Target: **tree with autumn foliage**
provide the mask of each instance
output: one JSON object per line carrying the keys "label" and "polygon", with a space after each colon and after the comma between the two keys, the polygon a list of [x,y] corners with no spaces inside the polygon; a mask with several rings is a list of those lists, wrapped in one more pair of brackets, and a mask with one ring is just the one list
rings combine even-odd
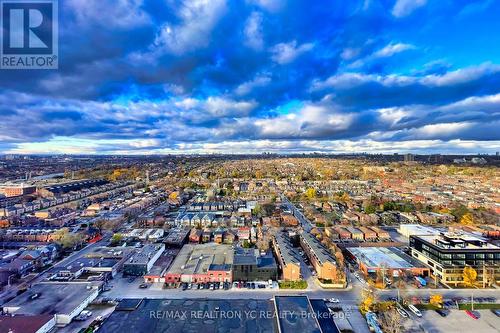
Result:
{"label": "tree with autumn foliage", "polygon": [[474,224],[474,219],[472,214],[470,213],[465,213],[460,219],[460,224],[465,225],[470,225]]}
{"label": "tree with autumn foliage", "polygon": [[431,296],[429,302],[430,304],[435,306],[438,307],[442,307],[443,300],[443,296],[440,294],[435,294]]}
{"label": "tree with autumn foliage", "polygon": [[306,197],[309,199],[314,199],[316,196],[316,190],[313,188],[308,188],[305,192]]}
{"label": "tree with autumn foliage", "polygon": [[372,307],[375,302],[375,297],[373,291],[368,289],[364,289],[361,294],[362,300],[359,307],[360,307],[360,311],[363,315],[364,314],[370,311]]}
{"label": "tree with autumn foliage", "polygon": [[472,287],[475,285],[477,278],[477,272],[474,268],[470,266],[466,266],[463,271],[463,284],[467,287]]}

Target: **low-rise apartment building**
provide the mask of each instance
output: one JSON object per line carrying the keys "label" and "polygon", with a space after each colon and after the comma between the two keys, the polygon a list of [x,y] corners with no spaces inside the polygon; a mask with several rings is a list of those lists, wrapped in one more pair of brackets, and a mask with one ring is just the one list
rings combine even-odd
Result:
{"label": "low-rise apartment building", "polygon": [[301,266],[301,262],[284,233],[278,232],[272,239],[272,243],[274,252],[276,256],[280,268],[282,273],[282,279],[285,281],[297,281],[301,279],[301,273],[300,275]]}
{"label": "low-rise apartment building", "polygon": [[314,236],[307,232],[302,232],[300,235],[300,244],[306,254],[307,255],[317,274],[318,279],[322,280],[326,280],[335,281],[337,277],[337,265],[336,261],[329,251],[325,248],[323,246]]}

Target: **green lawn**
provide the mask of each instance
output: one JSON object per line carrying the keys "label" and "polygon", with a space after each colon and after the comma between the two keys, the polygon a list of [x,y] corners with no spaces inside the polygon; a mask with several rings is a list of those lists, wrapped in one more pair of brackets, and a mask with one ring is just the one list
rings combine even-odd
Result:
{"label": "green lawn", "polygon": [[307,287],[307,282],[304,280],[300,280],[298,281],[285,281],[279,282],[279,288],[282,289],[306,289]]}
{"label": "green lawn", "polygon": [[[475,303],[474,306],[474,310],[485,309],[500,309],[500,303]],[[459,309],[462,310],[471,310],[471,304],[469,303],[465,303],[467,304],[459,304]]]}

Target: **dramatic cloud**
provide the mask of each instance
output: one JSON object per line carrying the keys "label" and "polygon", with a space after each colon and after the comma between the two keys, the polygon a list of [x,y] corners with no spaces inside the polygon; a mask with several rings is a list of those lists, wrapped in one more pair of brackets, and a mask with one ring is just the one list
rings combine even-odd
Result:
{"label": "dramatic cloud", "polygon": [[243,0],[239,1],[209,0],[112,0],[92,1],[69,0],[60,3],[60,69],[48,71],[0,70],[0,152],[33,153],[76,153],[117,154],[243,152],[393,152],[400,151],[458,153],[494,153],[500,148],[500,45],[492,31],[500,31],[500,2],[459,0],[453,1],[292,1]]}

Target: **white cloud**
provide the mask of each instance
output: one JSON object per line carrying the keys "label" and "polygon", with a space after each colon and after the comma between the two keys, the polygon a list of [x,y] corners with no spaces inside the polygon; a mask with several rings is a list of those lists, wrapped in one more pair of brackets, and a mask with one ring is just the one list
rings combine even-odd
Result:
{"label": "white cloud", "polygon": [[253,12],[247,20],[245,26],[244,31],[245,39],[244,43],[249,47],[256,50],[261,50],[264,45],[262,27],[262,14],[257,12]]}
{"label": "white cloud", "polygon": [[288,43],[280,43],[271,48],[272,56],[272,60],[280,64],[287,64],[292,62],[298,57],[304,53],[310,51],[315,45],[311,43],[305,43],[298,46],[295,40]]}
{"label": "white cloud", "polygon": [[210,36],[213,29],[227,9],[226,0],[195,0],[191,1],[185,1],[178,12],[178,15],[182,22],[180,25],[174,25],[167,23],[162,26],[155,40],[154,45],[155,46],[177,55],[204,47],[208,46],[210,42]]}
{"label": "white cloud", "polygon": [[395,54],[400,53],[407,50],[415,49],[415,46],[411,45],[412,44],[396,43],[391,43],[378,51],[374,53],[374,56],[379,58],[384,57],[389,57]]}
{"label": "white cloud", "polygon": [[252,91],[255,88],[262,87],[268,85],[271,81],[271,77],[266,74],[259,74],[253,79],[249,81],[245,82],[241,84],[235,89],[235,93],[238,95],[245,95]]}
{"label": "white cloud", "polygon": [[311,85],[311,90],[320,90],[329,87],[343,89],[351,89],[367,83],[378,83],[387,87],[404,86],[415,84],[419,84],[430,87],[451,86],[470,82],[478,79],[484,76],[500,72],[500,65],[495,65],[487,63],[478,66],[474,66],[445,73],[440,75],[436,74],[421,76],[395,75],[397,74],[381,75],[348,72],[336,74],[322,81],[318,80],[313,81]]}
{"label": "white cloud", "polygon": [[393,17],[394,16],[400,18],[406,16],[410,14],[417,9],[427,4],[427,0],[397,0],[392,10]]}
{"label": "white cloud", "polygon": [[68,0],[61,3],[68,8],[76,17],[77,23],[84,26],[100,25],[104,25],[108,28],[131,29],[145,24],[150,22],[150,18],[146,12],[142,10],[143,0],[101,0],[97,1],[79,0]]}
{"label": "white cloud", "polygon": [[285,4],[285,0],[247,0],[247,2],[251,3],[257,6],[270,12],[277,12],[281,10]]}

